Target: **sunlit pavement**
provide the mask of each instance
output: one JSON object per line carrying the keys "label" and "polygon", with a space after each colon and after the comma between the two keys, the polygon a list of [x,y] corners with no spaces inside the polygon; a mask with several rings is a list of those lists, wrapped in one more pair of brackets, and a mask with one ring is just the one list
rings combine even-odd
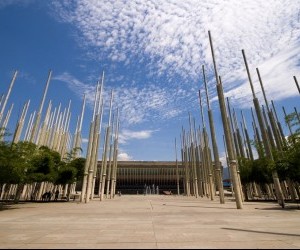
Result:
{"label": "sunlit pavement", "polygon": [[0,212],[0,248],[87,248],[100,248],[104,249],[121,248],[149,249],[176,248],[251,248],[286,249],[291,248],[300,249],[300,215],[299,204],[288,204],[286,209],[282,209],[276,202],[245,202],[243,209],[236,209],[236,205],[232,197],[226,197],[226,204],[219,204],[218,197],[213,201],[207,198],[199,198],[171,195],[123,195],[110,199],[106,199],[101,202],[97,199],[88,203],[81,203],[77,201],[62,202],[34,203],[27,202],[15,205],[5,206]]}

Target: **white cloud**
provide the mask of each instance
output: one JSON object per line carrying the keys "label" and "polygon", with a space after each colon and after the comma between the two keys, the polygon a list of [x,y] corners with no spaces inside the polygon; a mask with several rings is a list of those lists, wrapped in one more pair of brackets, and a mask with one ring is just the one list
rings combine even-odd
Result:
{"label": "white cloud", "polygon": [[168,90],[162,87],[151,85],[147,85],[143,87],[137,86],[125,86],[119,87],[115,89],[115,98],[120,109],[121,118],[124,123],[124,125],[129,124],[138,124],[148,120],[155,121],[160,121],[171,118],[182,112],[185,107],[178,107],[176,101],[187,97],[187,95],[183,97],[174,90]]}
{"label": "white cloud", "polygon": [[89,138],[82,138],[82,143],[86,144],[86,142],[87,144],[89,140],[87,139]]}
{"label": "white cloud", "polygon": [[[167,89],[152,84],[144,86],[133,86],[128,84],[124,84],[113,89],[114,93],[114,100],[113,104],[115,108],[118,107],[120,111],[120,119],[123,127],[134,124],[138,124],[147,121],[161,121],[175,117],[185,110],[189,108],[189,106],[183,106],[179,104],[183,99],[186,103],[190,99],[192,94],[180,89],[167,90]],[[64,73],[53,77],[53,79],[67,83],[68,87],[73,91],[81,98],[85,92],[87,100],[91,108],[93,107],[95,86],[84,83],[68,73]],[[110,100],[110,89],[107,89],[104,80],[104,100]],[[106,102],[106,111],[108,108],[109,102]]]}
{"label": "white cloud", "polygon": [[95,92],[96,84],[92,85],[86,84],[77,79],[73,76],[66,72],[63,72],[65,73],[58,75],[56,75],[51,79],[61,81],[67,84],[70,89],[78,95],[78,97],[82,98],[84,93],[85,95],[86,93],[86,99],[89,104],[92,105],[94,101]]}
{"label": "white cloud", "polygon": [[[291,91],[283,91],[282,79],[289,79],[299,66],[299,45],[300,33],[299,12],[300,0],[252,0],[232,0],[224,1],[216,0],[208,1],[188,0],[184,1],[170,0],[139,0],[129,2],[124,0],[108,1],[84,0],[75,2],[59,1],[52,2],[56,11],[61,19],[76,26],[80,34],[80,44],[90,50],[94,47],[93,55],[97,58],[109,58],[113,61],[128,63],[141,62],[147,63],[150,72],[157,75],[164,73],[170,77],[170,82],[175,79],[173,75],[180,75],[183,79],[199,81],[202,63],[207,65],[208,74],[212,76],[212,61],[207,32],[211,29],[219,73],[223,78],[225,91],[229,91],[228,95],[234,95],[239,103],[243,103],[244,97],[251,98],[251,94],[247,85],[245,68],[242,58],[241,49],[245,50],[249,64],[252,70],[261,65],[265,82],[269,82],[273,87],[270,91],[275,99],[287,98],[295,93]],[[238,87],[235,81],[239,79],[243,87]],[[131,122],[138,121],[136,116]]]}
{"label": "white cloud", "polygon": [[150,138],[153,132],[156,132],[152,130],[149,130],[135,131],[127,130],[122,130],[119,135],[119,143],[122,144],[126,143],[129,140],[138,139],[138,140],[142,139],[146,139]]}
{"label": "white cloud", "polygon": [[[300,70],[295,66],[300,60],[300,47],[295,41],[281,51],[262,63],[255,65],[253,63],[250,72],[256,96],[263,101],[263,97],[261,92],[261,88],[256,70],[258,68],[268,99],[269,100],[283,99],[289,96],[294,96],[298,95],[297,88],[293,78]],[[231,79],[235,79],[239,84],[232,89],[228,91],[227,95],[232,97],[232,101],[244,108],[249,107],[249,103],[252,103],[253,98],[249,82],[247,76],[246,71],[239,71],[234,78],[232,75]]]}
{"label": "white cloud", "polygon": [[221,163],[224,168],[229,166],[227,166],[227,162],[225,152],[223,152],[223,154],[222,152],[219,158],[219,159]]}
{"label": "white cloud", "polygon": [[120,153],[118,155],[118,161],[131,161],[132,159],[132,157],[126,153],[124,152]]}

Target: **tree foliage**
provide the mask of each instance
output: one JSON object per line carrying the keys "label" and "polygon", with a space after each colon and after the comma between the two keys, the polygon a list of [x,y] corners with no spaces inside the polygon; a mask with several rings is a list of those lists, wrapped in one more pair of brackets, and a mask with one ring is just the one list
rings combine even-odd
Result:
{"label": "tree foliage", "polygon": [[252,161],[252,160],[245,158],[240,158],[239,161],[239,167],[241,179],[242,183],[245,184],[253,182],[255,182],[259,184],[271,183],[272,181],[272,171],[274,168],[274,164],[270,160],[265,157],[263,157]]}
{"label": "tree foliage", "polygon": [[243,184],[254,182],[264,184],[272,182],[272,171],[276,170],[280,179],[285,180],[288,178],[296,182],[300,182],[300,119],[299,115],[295,112],[286,116],[285,119],[286,122],[294,132],[289,136],[288,135],[286,146],[281,150],[273,150],[273,156],[274,160],[271,160],[264,156],[264,151],[263,147],[260,143],[254,142],[253,143],[257,150],[259,155],[259,158],[253,161],[245,158],[239,158],[239,168],[240,172],[241,180]]}
{"label": "tree foliage", "polygon": [[10,143],[3,140],[4,136],[3,130],[0,130],[0,185],[5,183],[10,184],[21,184],[37,182],[47,181],[59,184],[64,184],[71,183],[82,178],[84,168],[85,158],[74,158],[74,151],[67,155],[67,159],[61,160],[61,155],[57,152],[52,150],[45,146],[39,147],[33,143],[27,142]]}

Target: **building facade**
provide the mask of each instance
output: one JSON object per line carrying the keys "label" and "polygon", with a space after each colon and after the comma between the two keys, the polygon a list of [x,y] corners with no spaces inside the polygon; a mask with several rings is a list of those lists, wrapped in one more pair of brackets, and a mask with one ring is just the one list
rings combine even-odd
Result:
{"label": "building facade", "polygon": [[[209,195],[209,176],[204,168],[205,166],[198,162],[193,164],[190,162],[184,164],[180,161],[117,161],[116,186],[115,193],[121,192],[123,194],[180,194],[195,195],[198,189],[199,196],[205,196]],[[99,174],[95,183],[95,194],[98,194],[99,187]],[[213,190],[216,188],[215,181],[215,170],[212,173]],[[98,175],[100,171],[102,163],[99,160],[98,165]],[[223,175],[223,168],[221,165],[221,175]],[[107,187],[108,178],[107,177],[105,186]],[[214,164],[210,167],[214,170]]]}
{"label": "building facade", "polygon": [[184,192],[184,170],[181,163],[176,164],[176,162],[172,161],[118,161],[117,173],[116,182],[116,192],[120,191],[124,194],[151,194],[156,193],[163,194],[165,191],[170,192],[177,194],[179,189],[180,194]]}

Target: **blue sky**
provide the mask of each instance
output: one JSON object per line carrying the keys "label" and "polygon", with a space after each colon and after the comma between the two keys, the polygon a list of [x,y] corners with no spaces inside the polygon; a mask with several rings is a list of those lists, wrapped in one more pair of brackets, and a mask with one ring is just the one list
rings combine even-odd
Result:
{"label": "blue sky", "polygon": [[[212,33],[219,73],[222,77],[226,97],[230,97],[231,102],[239,117],[241,109],[245,114],[250,135],[252,135],[250,109],[253,105],[251,92],[242,58],[241,49],[245,50],[258,98],[262,99],[255,68],[259,67],[269,101],[274,100],[279,117],[283,118],[282,105],[291,113],[296,106],[299,110],[299,94],[292,76],[300,77],[300,0],[253,1],[239,0],[222,1],[218,0],[200,2],[195,0],[179,1],[174,0],[98,1],[73,1],[1,0],[0,5],[0,93],[6,93],[13,73],[17,69],[19,73],[8,104],[15,103],[8,129],[13,132],[24,102],[31,98],[29,114],[39,107],[49,70],[54,70],[45,105],[51,100],[55,106],[67,107],[70,99],[72,113],[70,131],[73,135],[76,124],[76,117],[80,114],[83,94],[86,93],[88,104],[85,112],[82,135],[87,140],[92,113],[93,90],[103,71],[105,72],[104,90],[105,110],[103,121],[103,129],[108,121],[109,94],[112,89],[115,95],[113,107],[120,109],[120,129],[119,160],[175,160],[174,143],[175,137],[180,145],[181,127],[188,129],[188,112],[195,118],[197,126],[201,125],[198,95],[198,89],[203,87],[201,68],[204,64],[207,70],[208,84],[215,121],[220,156],[224,159],[223,132],[216,94],[208,35],[208,29]],[[86,142],[82,146],[85,157]],[[103,139],[99,151],[102,152]],[[206,115],[206,104],[204,110]]]}

